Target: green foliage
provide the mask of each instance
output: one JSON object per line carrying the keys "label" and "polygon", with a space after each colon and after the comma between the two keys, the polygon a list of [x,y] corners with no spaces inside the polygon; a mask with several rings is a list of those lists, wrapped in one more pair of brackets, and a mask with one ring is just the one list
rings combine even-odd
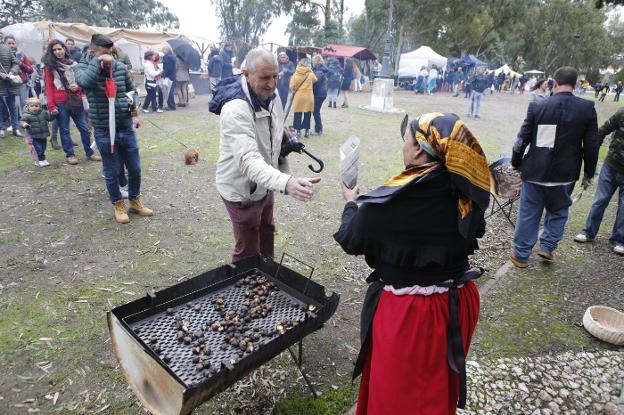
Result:
{"label": "green foliage", "polygon": [[[606,15],[604,10],[597,9],[591,0],[528,0],[521,2],[513,0],[425,0],[417,2],[410,0],[395,0],[393,39],[395,43],[395,51],[400,47],[401,53],[423,45],[430,46],[443,55],[458,57],[471,53],[495,66],[507,63],[519,70],[533,68],[539,68],[551,73],[559,66],[574,64],[583,72],[603,66],[611,60],[614,52],[620,50],[624,36],[624,27],[617,18],[608,31],[605,26]],[[368,47],[380,55],[383,50],[389,3],[385,0],[366,0],[364,12],[350,21],[349,40],[353,43]],[[402,44],[398,45],[398,39],[402,37]],[[576,41],[576,32],[580,36]]]}
{"label": "green foliage", "polygon": [[266,31],[272,20],[275,16],[279,15],[280,10],[278,0],[272,0],[266,1],[260,0],[217,0],[214,2],[217,14],[220,20],[220,30],[224,40],[241,40],[246,43],[252,45],[257,45],[261,37]]}
{"label": "green foliage", "polygon": [[38,16],[40,11],[38,1],[36,0],[0,0],[0,27],[20,22],[32,20]]}
{"label": "green foliage", "polygon": [[287,399],[279,401],[274,412],[277,415],[329,415],[346,413],[353,404],[357,397],[359,382],[356,383],[349,383],[335,390],[324,391],[318,400],[311,397],[302,397]]}
{"label": "green foliage", "polygon": [[314,34],[319,32],[321,23],[318,17],[318,11],[309,5],[303,5],[297,12],[293,14],[293,19],[288,25],[286,30],[289,35],[289,44],[302,46],[305,45],[313,45]]}
{"label": "green foliage", "polygon": [[0,0],[0,21],[3,25],[26,21],[43,20],[66,22],[79,22],[99,26],[106,26],[136,29],[147,26],[152,26],[162,30],[179,27],[178,18],[172,13],[159,1],[151,0],[22,0]]}

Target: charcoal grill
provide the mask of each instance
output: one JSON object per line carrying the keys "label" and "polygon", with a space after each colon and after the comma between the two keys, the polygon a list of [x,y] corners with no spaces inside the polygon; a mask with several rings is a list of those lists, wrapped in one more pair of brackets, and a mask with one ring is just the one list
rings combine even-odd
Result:
{"label": "charcoal grill", "polygon": [[[287,261],[302,263],[285,254],[279,263],[262,256],[250,257],[206,272],[196,277],[115,308],[108,313],[108,323],[115,354],[134,393],[151,413],[160,415],[189,414],[199,405],[233,384],[251,371],[287,349],[312,392],[317,395],[302,365],[303,338],[322,327],[335,311],[339,301],[339,294],[326,295],[324,287],[311,280],[314,268],[306,266],[310,273],[308,278],[285,265]],[[211,352],[204,360],[209,360],[211,370],[198,370],[193,362],[195,341],[190,345],[179,341],[176,336],[180,320],[185,321],[189,333],[199,330],[202,324],[223,318],[213,305],[215,298],[224,298],[228,310],[233,310],[242,304],[244,287],[236,283],[250,274],[262,274],[276,287],[267,296],[266,303],[272,305],[272,311],[265,317],[253,319],[246,325],[252,330],[255,326],[263,336],[254,345],[254,350],[248,353],[232,346],[223,346],[225,332],[206,331],[204,345],[209,345]],[[284,321],[297,321],[292,328],[270,334],[271,328]],[[290,347],[298,344],[298,353],[293,352]]]}
{"label": "charcoal grill", "polygon": [[491,185],[490,194],[492,197],[492,203],[490,213],[486,215],[486,219],[495,214],[501,212],[511,225],[515,229],[515,224],[511,218],[514,203],[520,198],[521,184],[520,174],[515,171],[512,173],[507,170],[511,168],[511,158],[507,157],[502,158],[490,164],[489,168],[491,179],[490,181]]}

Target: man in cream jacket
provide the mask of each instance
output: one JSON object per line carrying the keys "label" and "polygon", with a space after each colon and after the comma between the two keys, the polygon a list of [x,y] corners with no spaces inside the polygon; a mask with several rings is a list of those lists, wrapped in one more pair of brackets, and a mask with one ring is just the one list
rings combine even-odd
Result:
{"label": "man in cream jacket", "polygon": [[235,244],[233,261],[260,253],[269,257],[274,257],[274,232],[275,228],[273,216],[274,192],[280,192],[301,201],[309,201],[313,194],[312,185],[319,182],[321,178],[297,178],[292,176],[286,158],[280,157],[283,133],[283,111],[280,99],[275,92],[278,73],[278,66],[275,58],[267,49],[257,48],[248,53],[242,76],[227,78],[218,85],[216,94],[210,103],[210,111],[220,116],[220,152],[216,169],[216,186],[232,221]]}

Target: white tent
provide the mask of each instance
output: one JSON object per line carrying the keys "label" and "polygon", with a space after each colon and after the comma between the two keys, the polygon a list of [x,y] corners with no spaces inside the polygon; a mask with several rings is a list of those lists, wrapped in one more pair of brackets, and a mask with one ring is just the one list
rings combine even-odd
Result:
{"label": "white tent", "polygon": [[447,64],[447,58],[435,52],[434,50],[427,46],[421,46],[421,47],[413,51],[401,55],[400,57],[398,75],[399,78],[408,78],[417,77],[422,66],[426,66],[428,69],[432,64],[442,68],[445,68]]}
{"label": "white tent", "polygon": [[504,65],[494,71],[495,75],[497,76],[502,72],[506,75],[512,77],[516,77],[518,78],[523,75],[519,73],[514,71],[506,64],[504,64]]}
{"label": "white tent", "polygon": [[109,35],[121,49],[129,56],[134,68],[142,68],[143,53],[150,48],[155,50],[165,44],[166,40],[181,37],[187,40],[184,36],[175,33],[143,31],[128,29],[94,27],[79,23],[32,22],[30,23],[18,23],[7,26],[1,29],[4,35],[10,34],[15,36],[18,48],[22,50],[29,56],[39,62],[44,53],[43,48],[47,39],[52,39],[56,38],[63,41],[69,37],[74,38],[79,48],[86,45],[93,33],[101,33]]}

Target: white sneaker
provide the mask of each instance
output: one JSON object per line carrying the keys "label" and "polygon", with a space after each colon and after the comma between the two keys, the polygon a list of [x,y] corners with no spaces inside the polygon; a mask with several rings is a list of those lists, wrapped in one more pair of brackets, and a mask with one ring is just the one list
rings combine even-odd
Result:
{"label": "white sneaker", "polygon": [[624,255],[624,245],[620,244],[617,244],[613,246],[613,252],[620,255]]}
{"label": "white sneaker", "polygon": [[128,199],[129,195],[128,193],[127,186],[125,187],[120,187],[119,189],[123,200],[124,199]]}
{"label": "white sneaker", "polygon": [[147,113],[151,112],[147,109],[143,109],[143,111],[142,109],[143,113]]}
{"label": "white sneaker", "polygon": [[157,109],[157,111],[155,112],[159,113],[163,113],[164,112],[163,109]]}
{"label": "white sneaker", "polygon": [[5,138],[5,130],[1,129],[0,130],[0,138]]}
{"label": "white sneaker", "polygon": [[12,134],[13,130],[12,126],[8,126],[7,128],[7,132],[11,132]]}
{"label": "white sneaker", "polygon": [[574,241],[576,242],[583,243],[592,242],[594,239],[585,234],[586,233],[581,232],[574,237]]}
{"label": "white sneaker", "polygon": [[39,167],[45,167],[50,166],[50,163],[46,160],[41,160],[43,161],[39,161],[38,164]]}

